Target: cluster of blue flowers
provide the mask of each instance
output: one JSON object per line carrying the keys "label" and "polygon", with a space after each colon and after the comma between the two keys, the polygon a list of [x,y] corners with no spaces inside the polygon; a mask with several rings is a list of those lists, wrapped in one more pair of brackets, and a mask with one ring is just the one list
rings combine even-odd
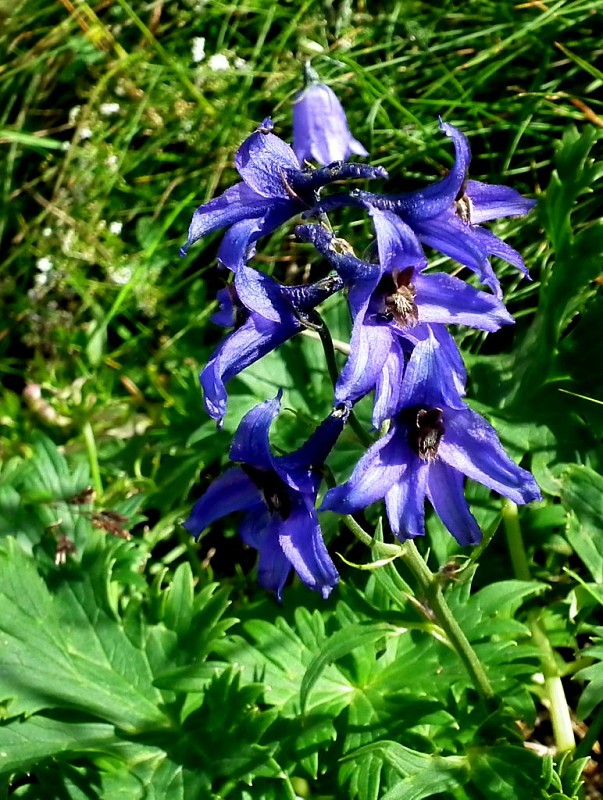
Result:
{"label": "cluster of blue flowers", "polygon": [[[231,329],[200,375],[207,413],[220,424],[227,410],[226,384],[231,378],[305,328],[323,324],[314,309],[332,294],[345,290],[353,323],[349,355],[336,383],[333,411],[301,448],[288,455],[274,456],[269,445],[269,429],[280,408],[280,395],[261,403],[243,418],[233,440],[229,458],[237,464],[215,481],[195,505],[185,525],[196,537],[214,521],[234,511],[244,511],[239,535],[259,553],[259,581],[280,596],[292,567],[308,586],[328,596],[339,577],[323,541],[315,506],[325,461],[337,440],[355,403],[374,390],[373,426],[386,432],[364,453],[347,482],[327,491],[320,509],[348,515],[384,499],[390,528],[400,540],[423,535],[426,497],[460,545],[478,544],[482,535],[464,497],[464,475],[521,505],[541,497],[532,475],[514,463],[504,451],[493,427],[465,403],[466,372],[458,347],[445,326],[455,323],[491,332],[513,322],[502,301],[502,290],[488,258],[494,254],[528,274],[520,254],[481,225],[492,219],[526,214],[535,204],[510,188],[469,180],[470,150],[466,137],[456,127],[440,121],[441,129],[455,147],[455,165],[444,178],[419,191],[389,196],[356,189],[322,196],[326,188],[348,180],[387,178],[385,169],[345,161],[352,154],[367,155],[365,148],[350,134],[345,114],[334,92],[309,72],[306,87],[296,99],[293,115],[293,148],[275,135],[269,118],[241,145],[234,159],[241,181],[195,211],[184,250],[209,233],[225,227],[217,259],[232,272],[233,280],[219,294],[220,308],[213,321]],[[331,271],[315,283],[287,287],[251,266],[258,241],[299,214],[306,222],[294,228],[298,239],[314,246]],[[371,216],[376,238],[376,256],[367,261],[356,257],[349,243],[334,234],[327,214],[344,206],[358,206]],[[488,292],[479,290],[448,274],[428,272],[424,244],[474,271]]]}

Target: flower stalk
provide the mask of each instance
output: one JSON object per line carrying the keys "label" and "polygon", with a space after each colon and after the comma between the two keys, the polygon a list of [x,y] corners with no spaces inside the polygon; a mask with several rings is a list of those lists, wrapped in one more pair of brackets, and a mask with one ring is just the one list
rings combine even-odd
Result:
{"label": "flower stalk", "polygon": [[439,580],[429,568],[426,562],[418,550],[413,540],[407,540],[402,547],[402,554],[405,562],[413,574],[439,625],[445,632],[450,643],[464,664],[475,687],[484,702],[489,703],[494,699],[495,693],[480,661],[445,600]]}
{"label": "flower stalk", "polygon": [[[576,748],[570,712],[561,677],[562,673],[557,664],[554,651],[539,619],[539,611],[535,609],[528,613],[528,622],[533,640],[539,651],[541,666],[544,678],[544,688],[549,707],[555,743],[558,752],[571,752]],[[507,499],[503,502],[502,517],[508,546],[515,574],[518,579],[528,581],[532,580],[522,535],[517,505],[513,502]]]}

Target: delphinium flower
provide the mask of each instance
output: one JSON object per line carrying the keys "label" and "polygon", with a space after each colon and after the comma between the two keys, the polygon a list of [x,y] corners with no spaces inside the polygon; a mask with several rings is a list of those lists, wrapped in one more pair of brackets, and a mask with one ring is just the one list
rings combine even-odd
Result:
{"label": "delphinium flower", "polygon": [[220,196],[199,207],[193,215],[186,244],[180,252],[184,255],[192,244],[211,232],[223,228],[228,228],[218,251],[218,261],[235,272],[239,294],[243,300],[247,291],[246,282],[252,273],[243,269],[253,253],[254,243],[303,211],[310,209],[318,202],[320,189],[329,184],[344,179],[387,177],[384,168],[341,162],[319,169],[302,168],[291,147],[272,132],[273,124],[268,117],[255,132],[244,141],[235,156],[235,166],[243,180],[229,188]]}
{"label": "delphinium flower", "polygon": [[277,320],[267,318],[258,312],[249,309],[241,303],[234,284],[230,284],[218,293],[221,306],[220,311],[212,317],[213,321],[225,327],[233,327],[232,331],[219,346],[201,373],[200,379],[204,392],[204,404],[209,415],[220,423],[226,412],[227,396],[225,385],[230,379],[299,332],[305,327],[314,327],[322,323],[311,314],[318,304],[343,287],[343,282],[335,273],[313,284],[296,286],[282,286],[268,276],[261,276],[264,286],[271,282],[272,287],[266,291],[266,297],[277,299],[273,309],[278,316]]}
{"label": "delphinium flower", "polygon": [[500,300],[493,295],[480,291],[445,273],[423,273],[426,261],[412,231],[391,212],[370,209],[377,232],[379,260],[375,265],[357,258],[348,252],[339,252],[342,243],[323,227],[317,224],[296,227],[298,238],[312,243],[339,274],[349,288],[349,301],[354,322],[350,345],[350,355],[337,383],[335,393],[336,402],[355,402],[375,387],[376,393],[372,423],[377,427],[391,415],[397,404],[407,358],[415,345],[431,333],[439,340],[440,351],[459,385],[464,384],[464,368],[459,366],[460,356],[452,338],[442,326],[452,324],[460,324],[488,331],[498,330],[503,324],[512,324],[513,320]]}
{"label": "delphinium flower", "polygon": [[415,346],[407,366],[401,389],[398,408],[388,432],[362,456],[347,483],[328,491],[321,508],[344,514],[350,514],[384,498],[391,529],[402,540],[424,535],[424,506],[426,497],[447,528],[461,545],[477,544],[481,538],[481,531],[469,508],[463,492],[463,476],[467,476],[521,505],[540,498],[540,492],[531,474],[514,463],[504,451],[492,426],[465,404],[454,383],[434,337],[430,336]]}
{"label": "delphinium flower", "polygon": [[427,188],[404,194],[381,195],[361,190],[353,190],[347,195],[338,195],[323,200],[315,210],[326,212],[345,205],[353,205],[390,211],[400,217],[414,232],[421,242],[454,259],[475,272],[479,277],[497,296],[501,296],[500,284],[489,262],[489,255],[499,256],[527,275],[527,270],[521,255],[486,228],[481,227],[481,223],[504,217],[525,215],[534,206],[535,201],[523,197],[514,189],[500,185],[492,185],[470,180],[468,174],[471,157],[469,144],[465,135],[454,126],[441,121],[439,126],[453,141],[455,148],[455,162],[453,168],[444,178]]}
{"label": "delphinium flower", "polygon": [[332,89],[321,83],[317,72],[307,63],[304,70],[304,89],[296,96],[293,107],[293,149],[300,162],[313,160],[325,166],[333,162],[346,160],[352,154],[367,156],[368,152],[360,142],[354,138],[350,132],[343,107]]}
{"label": "delphinium flower", "polygon": [[292,567],[308,587],[320,591],[325,599],[338,581],[338,574],[323,541],[315,508],[316,495],[321,481],[321,468],[343,427],[348,413],[345,407],[336,408],[299,449],[290,455],[274,456],[269,445],[269,429],[280,408],[280,394],[275,398],[262,403],[250,411],[242,420],[232,442],[230,460],[240,463],[216,479],[197,502],[184,526],[197,537],[214,521],[236,511],[246,512],[238,530],[244,542],[259,551],[258,577],[262,586],[275,591],[280,600],[284,586]]}

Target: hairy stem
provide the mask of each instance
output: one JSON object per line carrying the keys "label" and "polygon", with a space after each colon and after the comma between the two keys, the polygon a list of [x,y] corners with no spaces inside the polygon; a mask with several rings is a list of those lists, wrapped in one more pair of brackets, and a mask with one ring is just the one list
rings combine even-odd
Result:
{"label": "hairy stem", "polygon": [[403,555],[405,562],[413,574],[439,625],[445,632],[449,641],[464,664],[477,690],[484,701],[489,702],[496,696],[480,661],[450,609],[443,594],[440,583],[437,578],[431,571],[412,540],[408,540],[402,547]]}
{"label": "hairy stem", "polygon": [[[557,664],[554,651],[539,619],[539,612],[536,608],[527,615],[533,640],[539,650],[541,666],[545,682],[545,691],[548,702],[556,747],[559,752],[575,750],[575,742],[570,713],[561,678],[561,671]],[[503,520],[508,546],[516,577],[527,581],[532,580],[519,521],[517,505],[508,499],[503,504]]]}

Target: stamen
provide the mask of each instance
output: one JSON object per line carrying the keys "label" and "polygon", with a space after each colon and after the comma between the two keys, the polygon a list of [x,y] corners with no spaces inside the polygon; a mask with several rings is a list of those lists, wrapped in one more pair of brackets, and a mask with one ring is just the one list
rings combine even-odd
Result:
{"label": "stamen", "polygon": [[409,410],[410,421],[409,430],[409,443],[416,454],[423,460],[431,460],[436,457],[440,441],[446,432],[443,422],[443,410],[436,407],[427,409],[421,408]]}

